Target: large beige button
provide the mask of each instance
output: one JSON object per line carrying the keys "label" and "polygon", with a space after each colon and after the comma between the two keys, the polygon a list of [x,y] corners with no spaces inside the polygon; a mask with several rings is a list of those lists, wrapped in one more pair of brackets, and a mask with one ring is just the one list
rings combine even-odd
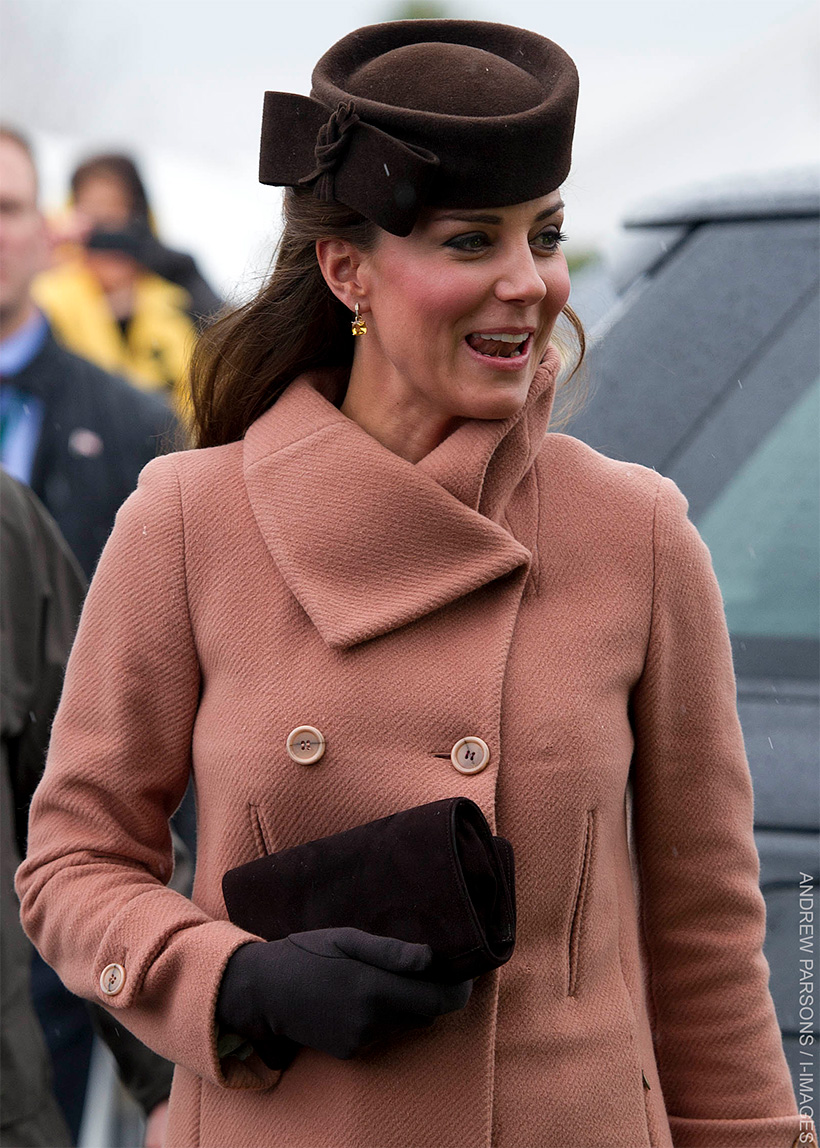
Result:
{"label": "large beige button", "polygon": [[286,745],[288,753],[293,760],[301,764],[308,765],[317,762],[324,754],[326,745],[324,736],[316,727],[304,725],[295,728],[288,736]]}
{"label": "large beige button", "polygon": [[102,972],[100,978],[100,986],[103,993],[110,996],[114,996],[120,993],[125,984],[126,974],[124,967],[118,963],[113,963],[106,966]]}
{"label": "large beige button", "polygon": [[490,750],[487,744],[480,738],[473,736],[460,739],[452,748],[450,757],[455,769],[464,774],[474,774],[483,770],[488,764],[490,757]]}

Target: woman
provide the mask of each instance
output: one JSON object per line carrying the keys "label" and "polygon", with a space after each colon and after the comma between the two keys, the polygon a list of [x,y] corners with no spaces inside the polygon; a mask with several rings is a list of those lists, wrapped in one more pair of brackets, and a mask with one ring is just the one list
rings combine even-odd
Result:
{"label": "woman", "polygon": [[62,341],[74,351],[111,371],[123,374],[141,389],[170,391],[179,403],[186,390],[191,355],[201,321],[217,310],[222,303],[205,281],[190,254],[169,250],[156,237],[146,190],[136,165],[130,157],[114,153],[92,156],[79,165],[71,177],[71,214],[55,226],[55,239],[62,239],[57,266],[43,273],[34,284],[36,297]]}
{"label": "woman", "polygon": [[[492,24],[425,20],[377,25],[346,36],[316,65],[312,98],[267,93],[260,170],[263,182],[286,185],[286,223],[276,271],[261,296],[218,326],[196,369],[198,450],[156,460],[123,510],[89,594],[32,822],[30,855],[18,877],[26,929],[74,990],[102,1000],[144,1040],[177,1062],[168,1144],[364,1148],[731,1145],[790,1148],[802,1133],[760,950],[765,927],[752,831],[752,792],[735,708],[731,660],[719,591],[680,492],[656,473],[606,459],[570,437],[546,434],[560,361],[551,339],[570,292],[560,232],[576,100],[576,69],[561,48],[530,32]],[[519,930],[511,962],[468,986],[416,988],[425,953],[362,934],[266,942],[226,921],[221,875],[246,861],[414,806],[459,794],[471,797],[515,848]],[[194,771],[200,852],[192,905],[170,892],[167,821]],[[244,1060],[216,1042],[231,1033],[256,1050]],[[276,1043],[285,1036],[304,1046],[283,1070]],[[404,1030],[370,1045],[366,1009],[376,1028]]]}

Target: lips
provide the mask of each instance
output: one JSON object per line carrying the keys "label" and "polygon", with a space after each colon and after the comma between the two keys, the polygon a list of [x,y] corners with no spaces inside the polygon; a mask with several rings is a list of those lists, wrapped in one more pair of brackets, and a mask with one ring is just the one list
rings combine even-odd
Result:
{"label": "lips", "polygon": [[479,354],[489,357],[512,358],[518,357],[526,351],[531,335],[526,332],[484,332],[470,334],[465,338],[468,345]]}

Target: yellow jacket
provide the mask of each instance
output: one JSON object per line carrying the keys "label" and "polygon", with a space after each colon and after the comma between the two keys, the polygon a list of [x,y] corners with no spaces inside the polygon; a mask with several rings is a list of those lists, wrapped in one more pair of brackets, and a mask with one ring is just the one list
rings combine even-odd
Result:
{"label": "yellow jacket", "polygon": [[108,370],[125,376],[141,389],[150,391],[171,390],[177,407],[184,405],[188,390],[188,368],[196,336],[195,326],[186,311],[188,296],[185,290],[150,272],[143,272],[136,284],[133,317],[124,336],[97,280],[79,257],[63,263],[39,275],[33,284],[33,297],[46,315],[60,341],[71,350]]}

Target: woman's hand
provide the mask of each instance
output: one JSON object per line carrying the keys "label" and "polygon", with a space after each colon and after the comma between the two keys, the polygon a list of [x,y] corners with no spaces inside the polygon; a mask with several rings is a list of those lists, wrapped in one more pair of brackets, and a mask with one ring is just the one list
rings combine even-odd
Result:
{"label": "woman's hand", "polygon": [[432,965],[431,947],[377,936],[352,928],[332,928],[293,934],[281,941],[248,943],[236,951],[227,964],[217,1003],[216,1017],[221,1029],[246,1037],[269,1067],[282,1068],[283,1050],[288,1064],[292,1056],[292,1041],[323,1051],[340,1059],[349,1059],[372,1042],[400,1031],[431,1024],[436,1016],[465,1007],[472,991],[472,981],[448,986],[418,978]]}

